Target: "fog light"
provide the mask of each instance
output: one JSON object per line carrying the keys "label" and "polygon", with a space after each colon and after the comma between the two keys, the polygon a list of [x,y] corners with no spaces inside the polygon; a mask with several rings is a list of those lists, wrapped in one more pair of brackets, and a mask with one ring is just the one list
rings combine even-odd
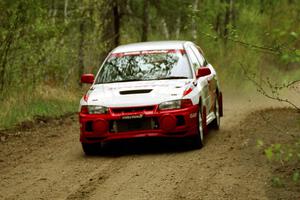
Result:
{"label": "fog light", "polygon": [[174,128],[175,130],[176,124],[176,118],[174,116],[170,115],[165,115],[161,117],[160,120],[160,128],[163,130],[168,132],[173,130]]}
{"label": "fog light", "polygon": [[93,122],[93,131],[97,133],[106,133],[108,130],[108,125],[107,121],[103,120],[104,119],[100,119]]}

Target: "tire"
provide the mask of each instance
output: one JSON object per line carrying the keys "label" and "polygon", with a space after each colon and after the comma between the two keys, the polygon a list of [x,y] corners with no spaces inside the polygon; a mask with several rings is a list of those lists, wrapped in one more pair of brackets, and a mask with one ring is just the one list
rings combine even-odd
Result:
{"label": "tire", "polygon": [[221,115],[221,110],[222,108],[220,106],[219,97],[218,95],[215,101],[215,112],[214,110],[215,116],[216,118],[212,121],[211,125],[213,129],[219,130],[220,126],[220,121],[221,123],[220,119]]}
{"label": "tire", "polygon": [[218,99],[219,107],[220,117],[223,117],[223,97],[222,92],[219,92],[218,95]]}
{"label": "tire", "polygon": [[207,121],[207,113],[206,108],[204,105],[202,108],[202,121],[203,131],[203,135],[206,135],[208,132],[208,128],[207,123],[206,119]]}
{"label": "tire", "polygon": [[206,111],[205,107],[202,107],[202,109],[199,109],[199,112],[197,117],[198,119],[198,127],[197,134],[191,138],[190,137],[190,142],[193,149],[201,149],[203,146],[203,142],[204,136],[206,133],[207,128],[206,125]]}
{"label": "tire", "polygon": [[92,155],[96,155],[100,153],[101,149],[101,144],[97,143],[91,143],[93,144],[86,143],[82,143],[82,148],[85,154],[85,155],[89,156]]}

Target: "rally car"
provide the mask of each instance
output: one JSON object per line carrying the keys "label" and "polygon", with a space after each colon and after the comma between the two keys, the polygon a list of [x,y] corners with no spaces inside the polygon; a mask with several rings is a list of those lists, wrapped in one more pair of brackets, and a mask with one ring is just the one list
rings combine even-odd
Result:
{"label": "rally car", "polygon": [[95,78],[93,74],[83,74],[80,82],[92,84],[89,90],[81,99],[79,115],[80,127],[80,140],[83,150],[87,155],[94,154],[100,150],[102,143],[107,141],[146,137],[177,138],[183,138],[189,141],[193,148],[201,148],[203,144],[203,139],[207,131],[208,124],[218,130],[220,126],[220,118],[223,114],[222,93],[215,69],[207,62],[200,47],[189,41],[158,41],[129,44],[120,46],[111,51],[101,66]]}

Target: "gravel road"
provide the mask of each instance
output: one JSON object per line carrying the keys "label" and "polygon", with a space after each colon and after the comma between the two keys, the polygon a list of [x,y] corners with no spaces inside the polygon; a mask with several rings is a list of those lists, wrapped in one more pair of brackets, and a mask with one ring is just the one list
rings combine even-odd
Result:
{"label": "gravel road", "polygon": [[[21,129],[12,130],[1,133],[0,180],[0,199],[86,199],[109,200],[113,199],[120,200],[160,199],[172,200],[187,199],[191,200],[204,199],[214,200],[219,199],[275,199],[279,197],[270,185],[271,172],[265,157],[256,147],[257,134],[262,132],[268,127],[256,126],[258,116],[254,114],[273,104],[258,99],[254,101],[250,98],[227,99],[225,95],[224,115],[220,131],[210,131],[205,140],[205,146],[200,150],[191,150],[178,141],[146,140],[119,142],[106,145],[105,152],[101,155],[93,157],[87,157],[83,154],[79,141],[79,128],[77,114],[58,119],[41,119],[32,124],[26,125]],[[299,199],[299,193],[280,192],[283,200],[287,197]]]}

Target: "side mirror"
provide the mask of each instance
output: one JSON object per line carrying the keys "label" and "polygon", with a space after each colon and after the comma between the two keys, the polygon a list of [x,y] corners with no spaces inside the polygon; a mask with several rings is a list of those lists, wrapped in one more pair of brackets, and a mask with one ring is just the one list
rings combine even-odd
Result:
{"label": "side mirror", "polygon": [[94,75],[92,74],[83,74],[81,77],[81,83],[84,83],[93,84],[94,80]]}
{"label": "side mirror", "polygon": [[197,70],[196,78],[198,78],[209,75],[211,74],[211,70],[207,67],[202,67]]}

